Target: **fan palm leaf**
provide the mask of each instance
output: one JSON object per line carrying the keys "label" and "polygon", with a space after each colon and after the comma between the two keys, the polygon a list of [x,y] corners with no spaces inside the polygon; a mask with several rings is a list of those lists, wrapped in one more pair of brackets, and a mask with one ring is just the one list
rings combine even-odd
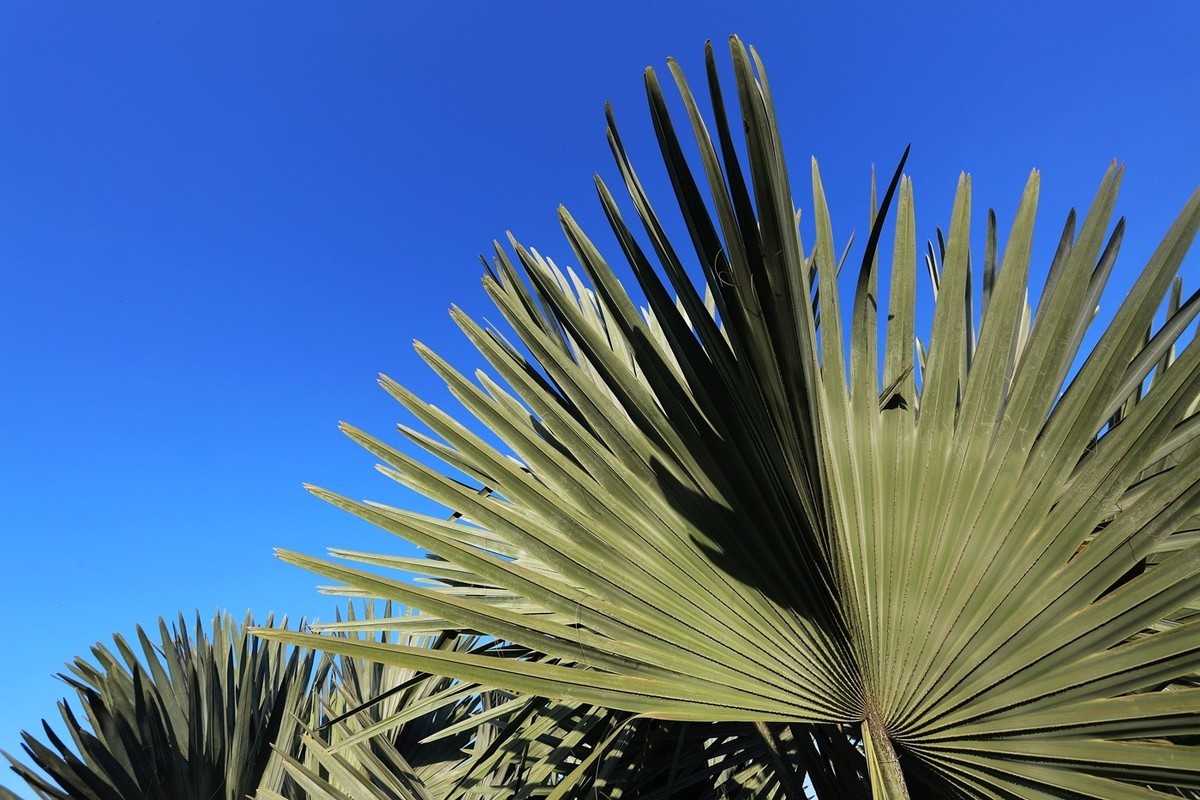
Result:
{"label": "fan palm leaf", "polygon": [[[646,72],[655,131],[695,255],[683,257],[647,198],[610,117],[609,140],[654,262],[601,181],[600,201],[649,307],[643,313],[566,210],[561,223],[587,281],[512,240],[515,262],[498,246],[484,285],[521,342],[519,347],[455,309],[451,315],[509,388],[480,372],[472,382],[419,344],[418,350],[477,421],[505,443],[505,451],[386,377],[382,385],[434,434],[403,433],[466,477],[459,481],[348,425],[345,432],[386,464],[385,474],[462,514],[453,522],[312,489],[317,495],[423,547],[441,559],[426,574],[464,573],[491,593],[415,585],[380,572],[388,557],[341,553],[351,564],[284,552],[283,557],[360,592],[420,608],[431,622],[512,641],[537,657],[508,658],[270,632],[264,635],[492,686],[661,719],[853,726],[877,797],[927,795],[999,798],[1175,796],[1199,788],[1200,628],[1193,611],[1200,588],[1200,547],[1194,538],[1200,475],[1196,451],[1200,348],[1181,338],[1200,308],[1200,298],[1176,295],[1165,323],[1153,324],[1200,223],[1200,195],[1193,195],[1090,350],[1081,350],[1123,237],[1124,223],[1112,221],[1121,169],[1109,169],[1081,223],[1069,217],[1034,311],[1027,303],[1040,177],[1031,174],[1004,247],[990,216],[983,259],[971,259],[971,178],[961,177],[947,234],[927,260],[937,292],[927,345],[916,340],[917,237],[912,184],[898,168],[874,210],[851,301],[844,309],[837,285],[841,263],[818,168],[812,164],[814,242],[804,246],[767,78],[755,52],[731,42],[746,160],[738,157],[710,49],[707,62],[715,137],[676,64],[670,64],[699,150],[702,179],[689,167],[655,74]],[[885,221],[895,215],[886,321],[878,313]],[[982,261],[982,306],[973,310],[973,270]]]}

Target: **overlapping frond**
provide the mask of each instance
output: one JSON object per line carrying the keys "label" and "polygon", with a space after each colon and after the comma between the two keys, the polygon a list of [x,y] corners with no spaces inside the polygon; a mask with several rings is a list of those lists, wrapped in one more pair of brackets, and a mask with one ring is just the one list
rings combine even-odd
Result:
{"label": "overlapping frond", "polygon": [[[343,656],[337,659],[299,752],[283,755],[283,766],[293,782],[286,794],[267,788],[258,793],[259,800],[347,800],[351,798],[417,798],[421,800],[502,800],[506,798],[603,796],[667,800],[773,796],[781,783],[781,770],[766,759],[764,741],[751,725],[728,723],[688,724],[633,717],[626,712],[492,690],[448,678]],[[342,637],[361,638],[364,628],[379,628],[371,638],[377,641],[454,652],[490,653],[503,658],[529,657],[502,643],[442,632],[433,636],[405,632],[437,623],[412,615],[376,614],[369,604],[357,618],[351,604],[349,618],[322,627]],[[794,742],[792,731],[784,729],[777,735],[789,752],[811,754],[826,746],[809,738]]]}

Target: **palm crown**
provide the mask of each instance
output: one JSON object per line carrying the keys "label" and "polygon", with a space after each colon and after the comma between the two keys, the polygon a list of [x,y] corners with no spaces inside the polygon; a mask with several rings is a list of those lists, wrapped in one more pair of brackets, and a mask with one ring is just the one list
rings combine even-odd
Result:
{"label": "palm crown", "polygon": [[324,683],[329,664],[314,653],[255,639],[229,615],[218,614],[207,635],[197,616],[191,636],[182,615],[172,628],[160,618],[157,643],[139,626],[135,646],[116,634],[113,649],[99,643],[92,648],[92,660],[77,656],[62,679],[74,689],[84,719],[80,719],[65,700],[58,705],[67,741],[44,721],[43,725],[49,745],[24,732],[24,751],[33,767],[4,754],[14,770],[40,799],[86,798],[90,800],[164,800],[181,797],[239,800],[264,787],[282,791],[287,781],[282,758],[299,750],[304,723],[317,712],[314,685]]}
{"label": "palm crown", "polygon": [[[1200,222],[1200,195],[1192,197],[1089,352],[1080,352],[1122,238],[1123,222],[1111,223],[1121,169],[1109,169],[1081,223],[1069,216],[1034,312],[1026,302],[1039,177],[1032,173],[1004,246],[989,215],[983,257],[971,258],[971,179],[961,178],[946,239],[926,257],[937,295],[927,346],[917,339],[915,301],[918,249],[912,188],[900,167],[877,202],[848,308],[837,295],[839,260],[818,169],[812,169],[815,242],[805,247],[767,80],[757,55],[735,39],[731,46],[746,154],[740,161],[710,48],[707,61],[714,134],[678,68],[671,64],[699,150],[703,181],[689,167],[653,71],[646,83],[657,137],[694,250],[688,257],[666,236],[609,117],[609,141],[644,235],[635,235],[603,181],[596,183],[605,212],[649,307],[642,312],[566,210],[561,223],[587,281],[513,241],[516,262],[499,246],[484,284],[523,346],[453,310],[455,320],[508,387],[479,371],[474,383],[422,346],[419,351],[475,419],[505,443],[507,452],[387,378],[382,385],[437,436],[403,432],[471,481],[461,482],[350,426],[345,432],[387,464],[384,473],[462,514],[453,522],[313,489],[318,495],[436,554],[424,563],[338,551],[349,560],[424,572],[434,584],[421,586],[372,570],[285,552],[282,556],[364,593],[413,605],[433,628],[476,631],[523,647],[520,659],[270,631],[264,635],[492,686],[667,720],[779,724],[807,744],[788,751],[796,769],[832,797],[858,795],[838,785],[839,765],[865,758],[875,797],[1181,797],[1200,788],[1199,628],[1192,611],[1200,586],[1200,547],[1193,532],[1200,475],[1196,446],[1200,348],[1176,345],[1200,307],[1196,295],[1184,300],[1175,276]],[[894,216],[885,322],[878,309],[881,243]],[[816,737],[830,725],[848,726],[850,747]],[[1169,294],[1167,320],[1154,331],[1155,313]],[[972,279],[983,286],[977,314]]]}

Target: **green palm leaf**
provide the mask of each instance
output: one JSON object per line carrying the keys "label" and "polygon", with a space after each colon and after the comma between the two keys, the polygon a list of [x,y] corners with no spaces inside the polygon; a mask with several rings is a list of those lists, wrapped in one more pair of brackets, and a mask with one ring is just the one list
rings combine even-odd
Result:
{"label": "green palm leaf", "polygon": [[[381,558],[344,553],[351,566],[284,552],[283,557],[361,592],[420,608],[434,624],[505,638],[535,655],[522,659],[268,632],[264,635],[492,686],[666,719],[856,726],[877,797],[904,797],[911,791],[969,797],[1159,797],[1200,788],[1199,716],[1195,690],[1200,634],[1194,611],[1200,587],[1200,552],[1195,535],[1200,459],[1196,457],[1199,348],[1178,340],[1200,307],[1175,288],[1169,320],[1147,336],[1200,223],[1200,194],[1189,201],[1090,352],[1079,352],[1122,238],[1123,223],[1111,224],[1121,170],[1111,168],[1077,231],[1071,214],[1034,312],[1026,303],[1039,178],[1032,174],[1004,247],[989,216],[981,314],[972,310],[971,186],[963,176],[946,236],[928,258],[937,293],[931,333],[914,359],[917,237],[912,187],[899,168],[872,217],[847,321],[838,294],[839,253],[816,164],[812,168],[815,241],[805,248],[766,77],[756,55],[734,40],[732,50],[747,162],[739,162],[710,50],[708,60],[715,140],[676,64],[671,65],[699,151],[707,199],[687,162],[653,71],[646,83],[656,133],[695,255],[685,258],[669,240],[628,159],[610,115],[609,139],[654,262],[601,182],[600,200],[649,308],[641,313],[590,240],[564,210],[560,220],[587,282],[513,241],[516,263],[499,247],[484,284],[523,347],[453,311],[453,317],[509,388],[480,373],[474,383],[422,347],[419,351],[476,420],[506,443],[505,451],[386,378],[383,386],[436,436],[403,432],[466,477],[465,484],[348,425],[345,432],[385,463],[385,474],[462,514],[454,523],[314,489],[315,494],[438,555],[426,573],[436,579],[455,569],[492,592],[464,592],[449,584],[418,586],[351,563],[381,564]],[[887,324],[877,319],[880,245],[895,206]]]}

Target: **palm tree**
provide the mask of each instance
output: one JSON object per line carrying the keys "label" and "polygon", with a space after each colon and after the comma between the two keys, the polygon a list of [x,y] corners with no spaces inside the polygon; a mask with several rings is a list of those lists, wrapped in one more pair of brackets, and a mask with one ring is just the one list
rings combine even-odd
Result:
{"label": "palm tree", "polygon": [[[480,372],[473,383],[420,344],[418,350],[478,422],[505,443],[503,449],[387,378],[382,385],[434,434],[403,432],[464,477],[450,477],[350,425],[344,431],[384,462],[384,473],[462,514],[453,522],[313,489],[315,494],[427,549],[439,559],[404,566],[442,582],[426,587],[341,562],[284,552],[283,557],[365,594],[418,607],[429,626],[477,632],[524,647],[524,658],[268,631],[261,635],[479,684],[661,720],[748,723],[810,742],[817,731],[849,730],[841,748],[777,750],[824,797],[857,796],[855,764],[865,760],[874,797],[1133,798],[1195,796],[1200,787],[1200,623],[1194,615],[1200,590],[1198,400],[1200,348],[1180,339],[1200,308],[1196,294],[1184,300],[1175,276],[1200,223],[1200,194],[1192,196],[1108,324],[1082,349],[1122,239],[1124,222],[1111,223],[1122,170],[1110,168],[1081,224],[1070,214],[1034,310],[1026,302],[1040,176],[1031,174],[1004,247],[990,214],[982,257],[970,253],[971,182],[961,177],[947,235],[927,256],[937,299],[926,344],[916,340],[917,237],[912,186],[899,167],[877,202],[848,309],[838,295],[839,256],[818,169],[812,164],[814,244],[804,245],[766,74],[756,53],[734,39],[731,47],[741,120],[730,125],[711,47],[706,58],[713,118],[706,122],[677,64],[670,63],[699,152],[707,198],[688,163],[654,72],[645,77],[656,134],[695,253],[685,257],[650,204],[609,114],[609,141],[645,237],[634,235],[607,186],[597,181],[601,203],[649,308],[642,311],[567,211],[560,220],[587,281],[512,240],[516,264],[499,245],[484,284],[521,344],[453,309],[452,316],[507,386]],[[885,220],[895,217],[886,315],[878,312]],[[1164,323],[1153,325],[1167,293],[1175,294]],[[387,558],[338,553],[377,566]],[[744,163],[732,134],[745,130]],[[464,583],[492,587],[488,592],[457,590]]]}
{"label": "palm tree", "polygon": [[116,652],[99,643],[91,649],[94,661],[78,656],[68,667],[71,674],[60,676],[75,692],[86,719],[80,720],[65,700],[58,705],[70,742],[64,741],[47,722],[42,723],[49,746],[28,733],[23,733],[25,755],[42,773],[4,753],[15,771],[39,797],[102,800],[198,798],[241,800],[264,786],[284,791],[288,782],[282,763],[283,753],[299,752],[303,722],[313,714],[314,686],[325,681],[329,663],[312,653],[253,638],[235,619],[221,613],[212,621],[210,638],[197,617],[192,637],[182,616],[172,628],[160,618],[157,644],[140,626],[137,631],[140,654],[120,635],[114,636]]}

